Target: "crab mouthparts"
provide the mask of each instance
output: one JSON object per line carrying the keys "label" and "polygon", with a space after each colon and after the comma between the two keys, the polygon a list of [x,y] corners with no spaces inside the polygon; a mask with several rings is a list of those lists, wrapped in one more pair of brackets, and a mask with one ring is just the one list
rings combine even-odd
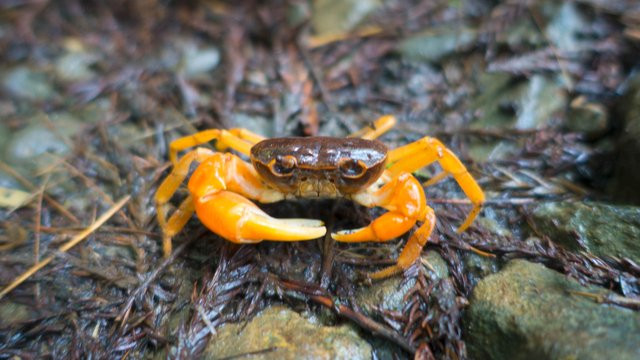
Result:
{"label": "crab mouthparts", "polygon": [[295,197],[304,198],[334,198],[342,196],[336,185],[334,181],[329,179],[319,179],[312,178],[301,181],[299,184],[297,191],[294,193]]}

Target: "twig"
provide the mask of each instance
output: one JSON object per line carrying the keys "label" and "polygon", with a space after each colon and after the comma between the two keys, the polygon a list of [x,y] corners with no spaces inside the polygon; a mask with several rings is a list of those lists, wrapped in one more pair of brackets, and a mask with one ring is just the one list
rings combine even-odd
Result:
{"label": "twig", "polygon": [[581,296],[589,298],[598,303],[611,304],[636,310],[640,310],[640,299],[634,298],[630,298],[613,294],[596,294],[587,292],[579,291],[567,291],[571,294]]}
{"label": "twig", "polygon": [[[129,200],[131,196],[125,196],[100,217],[91,225],[59,248],[57,252],[64,253],[79,243],[96,230],[124,206]],[[34,265],[17,278],[9,285],[0,292],[0,300],[7,294],[26,280],[36,272],[54,260],[57,254],[55,254],[46,258],[42,261]]]}
{"label": "twig", "polygon": [[348,318],[362,328],[369,331],[373,334],[386,339],[396,344],[413,355],[416,351],[416,349],[412,344],[395,332],[395,331],[376,321],[343,305],[336,303],[330,297],[316,294],[319,292],[312,289],[306,288],[303,284],[299,284],[291,281],[279,280],[280,284],[286,288],[308,294],[310,299],[332,310],[340,316]]}
{"label": "twig", "polygon": [[[36,191],[37,189],[35,185],[12,168],[12,167],[0,160],[0,170],[4,171],[14,178],[30,191]],[[52,198],[52,197],[45,193],[42,197],[55,208],[64,216],[73,222],[79,225],[80,220],[71,213],[62,205]]]}

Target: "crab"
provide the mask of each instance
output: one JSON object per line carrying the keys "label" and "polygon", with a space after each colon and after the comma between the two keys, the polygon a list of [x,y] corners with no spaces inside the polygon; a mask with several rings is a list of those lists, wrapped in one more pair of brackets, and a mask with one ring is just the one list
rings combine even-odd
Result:
{"label": "crab", "polygon": [[[172,239],[186,224],[195,212],[203,225],[218,235],[232,242],[242,244],[257,243],[264,240],[279,241],[296,241],[316,239],[327,235],[322,221],[313,219],[280,219],[268,215],[253,202],[268,203],[297,198],[347,198],[366,207],[382,207],[388,211],[363,228],[338,231],[330,235],[338,242],[383,242],[397,238],[411,230],[417,222],[419,227],[412,233],[394,265],[368,275],[373,279],[386,278],[405,270],[417,260],[435,225],[436,219],[433,209],[428,206],[423,186],[411,173],[435,162],[440,164],[442,171],[425,183],[424,188],[432,185],[451,175],[457,182],[472,204],[472,209],[457,231],[462,232],[470,226],[480,211],[485,198],[483,191],[456,155],[438,140],[427,136],[409,144],[390,150],[381,142],[375,139],[396,125],[396,118],[387,114],[366,127],[344,138],[324,137],[292,137],[268,139],[242,128],[205,130],[173,141],[170,145],[169,156],[174,168],[160,185],[155,196],[158,223],[163,233],[163,251],[166,257],[172,252]],[[194,162],[199,164],[188,179],[189,194],[168,218],[168,203],[187,177]],[[197,146],[215,140],[216,151]],[[251,159],[249,164],[236,154],[224,151],[231,149]],[[179,152],[196,146],[179,159]]]}

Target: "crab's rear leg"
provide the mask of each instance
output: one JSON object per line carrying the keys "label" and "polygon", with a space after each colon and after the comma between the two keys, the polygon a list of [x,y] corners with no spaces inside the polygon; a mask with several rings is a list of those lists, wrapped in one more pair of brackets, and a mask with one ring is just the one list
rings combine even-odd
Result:
{"label": "crab's rear leg", "polygon": [[215,154],[211,150],[203,148],[197,148],[185,155],[176,165],[158,188],[155,195],[156,209],[158,222],[163,234],[163,252],[166,257],[172,252],[171,238],[183,228],[193,214],[194,210],[193,201],[189,195],[167,221],[167,204],[184,180],[188,174],[190,166],[194,162],[201,162]]}
{"label": "crab's rear leg", "polygon": [[175,140],[170,143],[169,155],[171,162],[175,165],[178,161],[177,156],[180,151],[212,141],[216,139],[216,149],[222,151],[231,148],[245,155],[249,156],[251,147],[258,142],[264,140],[264,137],[242,128],[234,128],[229,130],[219,129],[210,129],[191,134]]}
{"label": "crab's rear leg", "polygon": [[377,138],[381,136],[395,126],[396,122],[397,122],[395,117],[391,115],[384,115],[377,119],[370,125],[348,135],[348,137],[357,137],[365,139],[372,140]]}
{"label": "crab's rear leg", "polygon": [[432,185],[450,175],[454,178],[473,205],[473,208],[463,223],[457,230],[459,232],[466,230],[475,219],[480,211],[485,199],[484,193],[477,183],[457,156],[437,139],[429,137],[425,137],[417,141],[390,151],[388,154],[388,160],[391,165],[386,172],[392,176],[404,172],[413,172],[436,161],[441,165],[443,172],[438,174],[428,181],[426,185]]}
{"label": "crab's rear leg", "polygon": [[423,223],[411,236],[400,255],[395,265],[369,275],[373,279],[385,278],[405,269],[415,262],[428,239],[435,224],[435,217],[433,211],[426,203],[426,199],[421,184],[409,173],[404,172],[398,175],[378,190],[362,192],[353,196],[355,201],[365,206],[370,207],[380,206],[390,211],[373,221],[366,227],[358,229],[340,231],[331,235],[336,241],[345,242],[386,241],[396,238],[410,230],[417,221]]}

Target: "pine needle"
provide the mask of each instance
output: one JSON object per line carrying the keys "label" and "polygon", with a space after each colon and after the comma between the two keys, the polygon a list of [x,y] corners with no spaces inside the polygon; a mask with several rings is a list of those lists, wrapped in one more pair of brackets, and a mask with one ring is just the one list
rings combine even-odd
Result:
{"label": "pine needle", "polygon": [[[130,197],[129,195],[121,199],[102,215],[91,225],[64,244],[58,249],[58,252],[63,253],[67,251],[79,243],[100,227],[125,205],[129,201]],[[0,292],[0,300],[11,291],[52,261],[57,256],[54,254],[37,263],[26,271]]]}

